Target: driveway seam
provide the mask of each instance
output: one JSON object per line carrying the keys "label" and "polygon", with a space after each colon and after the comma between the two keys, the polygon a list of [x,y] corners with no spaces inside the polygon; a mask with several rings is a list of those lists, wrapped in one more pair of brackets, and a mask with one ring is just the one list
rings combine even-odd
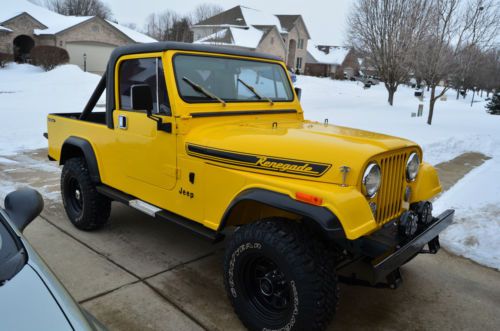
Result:
{"label": "driveway seam", "polygon": [[[153,276],[149,276],[146,278],[142,278],[126,268],[111,259],[107,256],[96,250],[92,247],[86,243],[77,238],[51,221],[44,215],[38,216],[56,228],[63,233],[67,235],[71,238],[105,259],[111,263],[137,279],[137,280],[131,283],[121,286],[110,291],[106,291],[106,293],[102,293],[93,297],[93,298],[84,300],[85,302],[89,302],[92,300],[105,295],[113,292],[121,288],[132,284],[141,283],[148,287],[155,293],[162,298],[168,303],[174,307],[183,314],[190,319],[201,328],[205,330],[208,330],[202,323],[190,313],[186,311],[180,306],[161,293],[149,284],[146,280]],[[198,261],[209,256],[213,254],[213,252],[209,253],[202,256],[192,260],[175,266],[159,273],[158,274],[172,270],[177,267],[185,265],[189,263]]]}

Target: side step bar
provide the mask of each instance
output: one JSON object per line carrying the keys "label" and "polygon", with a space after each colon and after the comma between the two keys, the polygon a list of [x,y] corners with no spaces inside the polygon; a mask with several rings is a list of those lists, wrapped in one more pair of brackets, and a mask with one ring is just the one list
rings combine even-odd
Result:
{"label": "side step bar", "polygon": [[120,191],[104,185],[98,185],[96,188],[99,193],[113,200],[127,205],[153,217],[168,221],[189,230],[214,243],[218,242],[224,239],[224,235],[208,228],[199,223],[176,214],[156,207]]}

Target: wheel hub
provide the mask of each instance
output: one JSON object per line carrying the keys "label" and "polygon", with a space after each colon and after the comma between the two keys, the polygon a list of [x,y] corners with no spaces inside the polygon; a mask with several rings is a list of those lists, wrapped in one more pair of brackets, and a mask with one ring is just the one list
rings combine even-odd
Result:
{"label": "wheel hub", "polygon": [[81,199],[81,194],[80,190],[77,189],[75,192],[75,197],[79,202]]}
{"label": "wheel hub", "polygon": [[274,289],[273,284],[271,280],[267,278],[263,278],[261,279],[260,280],[260,287],[261,293],[268,297],[272,295],[274,291]]}

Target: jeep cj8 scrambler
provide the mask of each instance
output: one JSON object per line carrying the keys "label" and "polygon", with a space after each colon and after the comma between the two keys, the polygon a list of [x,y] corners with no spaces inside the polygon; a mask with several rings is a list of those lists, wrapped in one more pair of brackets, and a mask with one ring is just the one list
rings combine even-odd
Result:
{"label": "jeep cj8 scrambler", "polygon": [[[214,241],[223,240],[226,227],[236,228],[226,246],[224,265],[225,288],[236,313],[247,328],[253,330],[324,330],[335,312],[339,296],[338,277],[365,285],[396,287],[401,283],[399,268],[420,253],[435,253],[440,249],[438,234],[452,222],[454,211],[449,210],[434,218],[430,199],[442,190],[436,170],[424,161],[421,148],[413,142],[395,137],[305,120],[300,101],[300,88],[293,89],[284,62],[273,56],[211,46],[164,42],[118,47],[112,54],[106,71],[82,113],[48,115],[49,158],[63,165],[61,183],[64,206],[71,222],[81,230],[95,230],[105,225],[110,215],[111,201],[119,201],[158,219],[172,222]],[[98,112],[93,108],[106,90],[106,112]]]}

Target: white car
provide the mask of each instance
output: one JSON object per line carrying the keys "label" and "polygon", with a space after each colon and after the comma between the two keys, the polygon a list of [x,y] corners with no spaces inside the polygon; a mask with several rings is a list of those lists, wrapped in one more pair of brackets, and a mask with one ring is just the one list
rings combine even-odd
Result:
{"label": "white car", "polygon": [[24,228],[39,215],[43,208],[43,200],[39,193],[30,189],[23,189],[9,194],[5,200],[5,210],[0,207],[0,329],[21,331],[36,330],[85,330],[100,331],[107,329],[95,319],[95,318],[79,306],[22,235]]}

